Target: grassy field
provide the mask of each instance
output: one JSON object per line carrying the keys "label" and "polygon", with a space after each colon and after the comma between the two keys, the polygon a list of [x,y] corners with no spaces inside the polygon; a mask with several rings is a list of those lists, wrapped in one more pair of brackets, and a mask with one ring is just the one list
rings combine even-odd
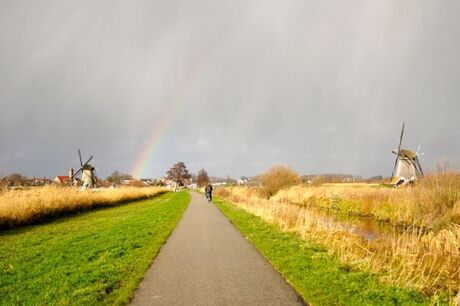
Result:
{"label": "grassy field", "polygon": [[262,219],[219,199],[215,199],[216,204],[235,225],[261,252],[274,266],[286,278],[308,303],[315,305],[429,305],[430,301],[419,293],[382,284],[377,276],[355,270],[351,266],[342,264],[322,246],[314,242],[307,242],[296,234],[283,232],[279,227],[266,223]]}
{"label": "grassy field", "polygon": [[166,192],[165,188],[151,187],[147,188],[125,187],[121,188],[89,189],[81,191],[73,187],[49,186],[30,188],[23,190],[6,190],[0,193],[0,229],[11,228],[21,225],[38,223],[65,214],[70,214],[98,207],[113,206],[124,202],[148,198]]}
{"label": "grassy field", "polygon": [[[336,186],[332,185],[316,187],[296,186],[280,191],[269,199],[260,196],[256,188],[217,188],[215,194],[269,223],[276,225],[284,231],[294,233],[306,241],[314,241],[323,245],[337,256],[341,262],[359,270],[378,274],[384,283],[419,291],[435,301],[440,298],[449,299],[451,304],[460,303],[460,221],[460,176],[455,173],[442,173],[425,178],[414,187],[395,190],[373,186],[346,187],[342,185]],[[342,223],[328,217],[332,214],[366,215],[377,220],[381,216],[388,216],[388,227],[393,227],[393,232],[383,234],[369,240],[353,231]],[[404,228],[396,225],[402,223],[409,227]]]}
{"label": "grassy field", "polygon": [[150,263],[180,219],[190,199],[187,192],[163,194],[153,199],[139,201],[111,208],[101,208],[72,217],[62,217],[50,223],[31,226],[0,232],[0,304],[5,305],[25,304],[34,305],[54,304],[93,305],[105,304],[116,305],[127,303]]}

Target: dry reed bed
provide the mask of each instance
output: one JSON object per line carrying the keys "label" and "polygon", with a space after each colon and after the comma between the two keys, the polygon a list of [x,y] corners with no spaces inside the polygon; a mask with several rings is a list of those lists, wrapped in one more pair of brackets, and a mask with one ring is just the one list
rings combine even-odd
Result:
{"label": "dry reed bed", "polygon": [[315,206],[329,209],[333,208],[348,213],[372,216],[379,220],[385,221],[395,224],[416,225],[420,227],[427,227],[433,229],[440,229],[451,223],[460,224],[460,174],[451,172],[447,172],[428,176],[413,188],[402,188],[398,189],[380,188],[374,185],[355,187],[346,187],[346,184],[331,185],[319,187],[296,186],[288,189],[279,191],[273,198],[274,202],[281,203],[290,203],[309,206]]}
{"label": "dry reed bed", "polygon": [[[303,239],[322,243],[343,262],[349,264],[354,268],[381,273],[384,280],[389,283],[415,289],[435,297],[439,294],[447,293],[451,296],[458,294],[460,287],[460,225],[452,223],[445,223],[443,229],[425,234],[419,231],[411,231],[378,238],[370,241],[366,240],[352,232],[349,228],[323,217],[306,205],[297,205],[306,202],[310,198],[320,193],[333,192],[321,187],[317,190],[303,187],[294,187],[269,199],[259,197],[258,189],[242,188],[233,188],[217,189],[217,194],[223,198],[270,223],[276,224],[286,231],[297,232]],[[391,190],[369,190],[365,189],[345,191],[358,194],[363,191],[363,198],[370,197],[373,191],[379,194],[372,199],[378,199],[382,198],[394,200],[400,197],[409,197],[408,193],[414,195],[418,195],[415,188],[409,191]],[[402,210],[406,203],[392,209]],[[394,215],[406,217],[401,211]],[[288,196],[292,202],[293,198],[297,204],[293,204],[288,201]],[[393,191],[397,195],[390,195]]]}
{"label": "dry reed bed", "polygon": [[142,188],[131,187],[90,190],[79,191],[78,189],[71,187],[47,186],[45,187],[33,188],[22,190],[11,190],[3,191],[0,195],[0,228],[10,228],[21,225],[36,223],[48,218],[89,209],[97,207],[110,206],[129,201],[152,197],[165,192],[165,189],[156,187]]}

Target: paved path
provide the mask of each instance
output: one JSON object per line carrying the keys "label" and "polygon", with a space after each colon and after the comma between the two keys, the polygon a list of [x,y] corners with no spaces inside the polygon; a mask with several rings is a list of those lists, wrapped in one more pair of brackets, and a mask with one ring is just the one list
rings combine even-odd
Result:
{"label": "paved path", "polygon": [[192,200],[182,219],[147,272],[144,279],[140,284],[132,303],[136,305],[303,305],[302,301],[284,279],[250,243],[242,236],[222,213],[212,204],[207,203],[203,195],[191,192]]}

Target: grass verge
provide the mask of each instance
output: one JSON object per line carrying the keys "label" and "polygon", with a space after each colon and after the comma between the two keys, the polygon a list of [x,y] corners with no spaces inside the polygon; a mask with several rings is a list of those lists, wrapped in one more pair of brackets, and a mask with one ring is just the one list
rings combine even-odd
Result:
{"label": "grass verge", "polygon": [[427,305],[431,302],[425,297],[417,292],[385,285],[379,281],[378,276],[363,272],[353,270],[350,266],[341,264],[337,258],[329,254],[323,246],[313,242],[305,242],[297,234],[282,232],[279,227],[267,223],[258,217],[217,198],[214,202],[233,223],[259,250],[288,281],[308,303],[315,305]]}
{"label": "grass verge", "polygon": [[70,218],[61,218],[51,223],[26,227],[0,233],[0,305],[27,304],[41,305],[46,304],[66,304],[85,305],[108,304],[112,305],[127,304],[147,268],[180,219],[190,200],[190,196],[186,192],[164,194],[156,198],[86,213]]}

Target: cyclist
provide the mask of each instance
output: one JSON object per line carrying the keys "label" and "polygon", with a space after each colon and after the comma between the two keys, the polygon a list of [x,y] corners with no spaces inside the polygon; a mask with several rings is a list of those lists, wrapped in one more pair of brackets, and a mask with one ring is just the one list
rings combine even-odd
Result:
{"label": "cyclist", "polygon": [[211,202],[212,200],[212,194],[213,188],[211,184],[209,182],[208,184],[205,188],[206,197],[208,200],[208,202]]}

